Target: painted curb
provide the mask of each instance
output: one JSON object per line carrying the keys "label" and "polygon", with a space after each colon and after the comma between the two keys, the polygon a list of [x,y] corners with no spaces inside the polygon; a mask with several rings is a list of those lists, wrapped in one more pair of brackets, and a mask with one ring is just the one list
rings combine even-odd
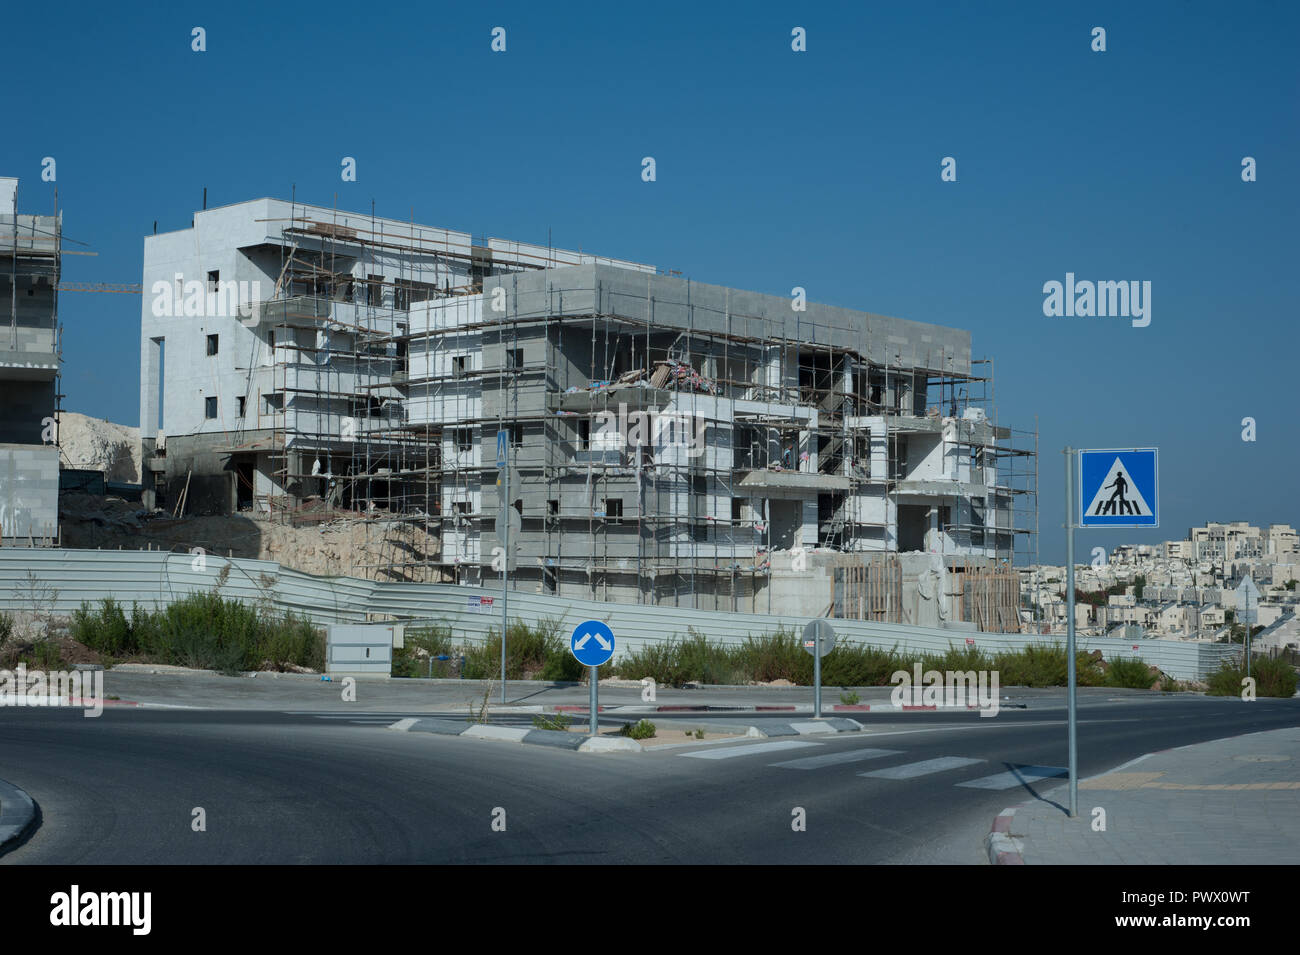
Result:
{"label": "painted curb", "polygon": [[105,698],[99,701],[89,697],[71,697],[35,696],[33,697],[24,697],[22,704],[10,704],[29,707],[70,708],[91,708],[97,705],[107,706],[130,706],[134,707],[144,705],[136,701]]}
{"label": "painted curb", "polygon": [[520,727],[508,727],[479,724],[467,724],[458,720],[431,718],[406,718],[389,725],[388,729],[401,732],[420,732],[467,737],[486,740],[506,741],[580,752],[642,751],[642,745],[629,738],[592,737],[560,731]]}
{"label": "painted curb", "polygon": [[34,802],[26,792],[0,779],[0,856],[20,844],[37,828],[39,820],[39,812]]}
{"label": "painted curb", "polygon": [[992,827],[985,839],[985,844],[990,864],[995,865],[1024,865],[1023,850],[1023,841],[1012,834],[1012,826],[1017,808],[1026,804],[1022,803],[1014,807],[1006,808],[994,819]]}
{"label": "painted curb", "polygon": [[[708,713],[784,712],[800,714],[811,714],[814,710],[813,704],[773,705],[735,705],[731,704],[695,705],[666,704],[662,705],[626,705],[600,706],[597,712],[615,714],[689,713],[699,712]],[[967,711],[977,711],[982,708],[973,704],[951,705],[934,704],[928,705],[898,705],[885,703],[881,704],[840,704],[822,707],[823,712],[899,712],[944,710]],[[563,704],[544,709],[556,712],[587,713],[589,708],[579,704]],[[999,703],[999,709],[1027,709],[1027,704]],[[522,708],[492,710],[492,712],[525,712],[530,711]]]}
{"label": "painted curb", "polygon": [[746,736],[755,737],[780,737],[831,734],[849,732],[861,732],[864,728],[862,724],[852,719],[831,717],[818,721],[813,720],[748,727]]}
{"label": "painted curb", "polygon": [[[1023,855],[1025,838],[1023,835],[1017,836],[1012,833],[1012,826],[1017,809],[1030,805],[1032,802],[1026,801],[1004,810],[994,819],[992,828],[984,840],[991,865],[1026,865]],[[1146,753],[1099,774],[1083,778],[1080,782],[1098,779],[1110,774],[1120,772],[1149,758],[1155,753]],[[1175,749],[1189,748],[1203,744],[1197,743]],[[1052,792],[1060,792],[1059,788]]]}

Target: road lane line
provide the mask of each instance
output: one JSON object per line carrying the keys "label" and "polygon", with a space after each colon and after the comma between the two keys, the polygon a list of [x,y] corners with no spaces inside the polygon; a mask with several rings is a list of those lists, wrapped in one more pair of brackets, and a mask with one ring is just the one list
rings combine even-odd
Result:
{"label": "road lane line", "polygon": [[986,760],[962,757],[942,757],[856,774],[865,777],[892,779],[909,779],[985,762]]}
{"label": "road lane line", "polygon": [[726,747],[711,750],[676,754],[683,757],[706,759],[724,759],[742,756],[752,755],[790,749],[820,746],[822,744],[811,742],[789,740],[791,741],[776,741],[761,743]]}
{"label": "road lane line", "polygon": [[1035,782],[1050,778],[1068,776],[1068,767],[1023,766],[1016,769],[956,784],[959,787],[993,790],[1005,790],[1027,783]]}
{"label": "road lane line", "polygon": [[770,764],[769,766],[802,770],[815,770],[823,767],[868,760],[887,756],[900,754],[902,751],[884,749],[862,749],[801,758],[787,761]]}

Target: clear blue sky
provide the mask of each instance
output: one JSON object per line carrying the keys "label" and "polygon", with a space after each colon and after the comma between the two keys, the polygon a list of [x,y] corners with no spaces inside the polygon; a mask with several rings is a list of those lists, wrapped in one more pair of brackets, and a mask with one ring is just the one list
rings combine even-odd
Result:
{"label": "clear blue sky", "polygon": [[[66,234],[100,254],[64,260],[67,281],[140,282],[143,235],[187,226],[206,185],[211,206],[268,195],[357,209],[484,234],[571,247],[672,267],[697,280],[783,295],[800,284],[811,299],[971,330],[976,355],[995,357],[1000,423],[1041,431],[1041,560],[1063,562],[1061,447],[1159,446],[1163,511],[1161,530],[1082,533],[1080,548],[1176,538],[1204,520],[1300,521],[1294,501],[1300,462],[1297,311],[1297,5],[1288,3],[669,4],[411,4],[310,4],[10,5],[0,37],[0,56],[13,93],[0,140],[0,174],[21,177],[21,211],[49,212],[55,184],[40,182],[41,158],[55,156]],[[65,408],[138,425],[139,299],[130,295],[63,294]],[[1152,323],[1143,329],[1121,319],[1043,317],[1043,284],[1070,271],[1082,279],[1151,281]],[[358,158],[358,182],[340,182],[340,157]],[[939,181],[943,156],[957,158],[957,183]],[[507,28],[507,52],[489,51],[492,27]],[[207,53],[190,51],[191,27],[207,29]],[[792,27],[806,27],[808,52],[790,51]],[[1241,181],[1242,156],[1258,160],[1258,182]],[[642,182],[640,160],[656,157],[658,182]],[[1242,417],[1257,419],[1258,441],[1241,441]],[[1091,51],[1092,27],[1107,29],[1107,52]]]}

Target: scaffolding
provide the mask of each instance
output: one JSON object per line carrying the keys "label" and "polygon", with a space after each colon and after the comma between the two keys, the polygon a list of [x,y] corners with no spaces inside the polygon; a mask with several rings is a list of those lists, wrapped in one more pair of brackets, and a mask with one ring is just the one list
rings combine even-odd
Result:
{"label": "scaffolding", "polygon": [[[523,545],[511,585],[551,594],[755,612],[773,612],[774,557],[799,551],[834,553],[865,590],[847,602],[877,620],[897,613],[892,560],[925,544],[899,516],[937,513],[928,538],[968,582],[1036,556],[1037,435],[997,425],[992,365],[934,347],[884,358],[876,331],[817,322],[792,310],[776,318],[733,307],[730,294],[697,325],[690,281],[683,281],[685,325],[659,323],[648,270],[645,296],[632,306],[601,291],[546,284],[545,300],[496,312],[486,301],[515,274],[572,262],[549,250],[500,252],[500,246],[413,224],[401,232],[371,214],[370,227],[294,203],[289,219],[273,221],[280,266],[272,296],[249,321],[261,332],[249,361],[247,399],[255,404],[229,450],[242,460],[270,460],[269,487],[260,487],[249,466],[239,473],[244,501],[275,519],[294,522],[362,520],[381,548],[352,570],[379,579],[492,582],[492,531],[507,505],[518,512]],[[597,419],[662,414],[666,408],[704,431],[702,454],[645,443],[603,442]],[[910,475],[908,449],[926,446],[953,467],[946,492]],[[489,451],[506,431],[518,480],[510,502],[490,502],[498,471]],[[791,500],[809,501],[816,494],[816,520],[792,516]],[[593,296],[594,308],[575,313],[564,300],[579,293]],[[982,610],[983,618],[1010,627],[1002,611]],[[974,593],[962,607],[983,606]]]}
{"label": "scaffolding", "polygon": [[[3,442],[6,456],[29,449],[60,446],[62,327],[59,322],[59,292],[64,254],[93,254],[66,250],[56,189],[52,216],[18,213],[18,186],[14,180],[11,208],[0,208],[0,272],[8,284],[9,325],[0,344],[0,419],[8,435]],[[0,538],[25,539],[29,546],[51,546],[58,542],[58,450],[52,458],[53,473],[42,475],[44,486],[20,487],[9,459],[5,479],[6,499],[0,507]],[[39,502],[35,521],[29,514],[33,500]],[[49,393],[39,390],[39,385],[49,379]],[[26,507],[16,507],[17,499],[27,497]],[[19,284],[25,285],[25,295],[19,296]]]}

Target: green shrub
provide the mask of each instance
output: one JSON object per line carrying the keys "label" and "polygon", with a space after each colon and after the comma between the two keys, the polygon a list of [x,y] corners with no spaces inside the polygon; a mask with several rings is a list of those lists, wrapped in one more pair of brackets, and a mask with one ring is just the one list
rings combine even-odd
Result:
{"label": "green shrub", "polygon": [[1151,672],[1149,666],[1140,659],[1118,659],[1110,663],[1106,672],[1104,685],[1111,687],[1149,690],[1159,678],[1159,674]]}
{"label": "green shrub", "polygon": [[406,628],[403,641],[404,646],[393,650],[392,676],[410,678],[434,676],[443,678],[448,675],[447,661],[436,660],[438,656],[455,656],[456,652],[452,642],[452,632],[450,626],[440,625]]}
{"label": "green shrub", "polygon": [[61,650],[58,644],[51,640],[41,639],[30,645],[17,654],[17,662],[25,664],[29,669],[49,671],[66,669]]}
{"label": "green shrub", "polygon": [[656,729],[655,724],[646,719],[642,719],[634,724],[626,722],[620,730],[620,735],[632,738],[636,740],[652,738],[656,735]]}
{"label": "green shrub", "polygon": [[[580,681],[586,669],[573,658],[566,640],[561,636],[559,620],[544,617],[533,627],[522,621],[511,622],[507,633],[506,658],[506,678],[510,680],[537,679]],[[462,674],[466,679],[487,679],[500,675],[501,659],[500,630],[491,631],[486,642],[473,644],[464,648],[465,664]]]}
{"label": "green shrub", "polygon": [[15,620],[11,613],[5,612],[0,612],[0,646],[3,646],[13,635],[15,627]]}
{"label": "green shrub", "polygon": [[[993,658],[992,669],[998,670],[1000,686],[1023,686],[1032,687],[1063,686],[1067,684],[1068,659],[1065,648],[1059,644],[1047,645],[1030,645],[1020,651],[999,653]],[[1076,677],[1078,686],[1098,686],[1102,684],[1104,676],[1097,662],[1084,653],[1076,653]]]}
{"label": "green shrub", "polygon": [[[904,660],[895,647],[889,650],[867,646],[849,641],[840,641],[832,652],[822,659],[822,675],[824,684],[843,686],[880,686],[889,685],[892,674],[901,669],[911,671],[914,660]],[[802,655],[808,659],[806,680],[796,681],[806,684],[812,683],[812,656],[801,649]]]}
{"label": "green shrub", "polygon": [[122,608],[113,597],[104,597],[96,610],[85,600],[73,613],[70,628],[70,634],[74,640],[97,652],[109,656],[119,656],[137,652],[134,634]]}
{"label": "green shrub", "polygon": [[[1251,676],[1256,680],[1255,696],[1288,698],[1295,695],[1297,684],[1296,669],[1284,660],[1265,658],[1255,658],[1252,662]],[[1209,676],[1207,694],[1219,696],[1240,696],[1243,690],[1242,681],[1246,676],[1244,666],[1225,660],[1218,669]]]}
{"label": "green shrub", "polygon": [[283,617],[260,616],[255,608],[237,600],[224,598],[214,591],[191,594],[153,613],[133,603],[129,619],[117,601],[106,597],[96,610],[85,602],[72,615],[70,631],[72,638],[107,657],[140,656],[150,661],[231,673],[264,668],[280,669],[290,665],[322,670],[325,662],[325,644],[323,632],[309,621],[287,612]]}
{"label": "green shrub", "polygon": [[567,731],[573,722],[573,717],[565,713],[555,713],[553,714],[538,714],[533,716],[532,723],[535,728],[544,730],[561,731]]}
{"label": "green shrub", "polygon": [[851,692],[842,692],[840,695],[840,701],[842,705],[850,706],[857,705],[860,701],[859,695],[855,692],[849,691]]}

